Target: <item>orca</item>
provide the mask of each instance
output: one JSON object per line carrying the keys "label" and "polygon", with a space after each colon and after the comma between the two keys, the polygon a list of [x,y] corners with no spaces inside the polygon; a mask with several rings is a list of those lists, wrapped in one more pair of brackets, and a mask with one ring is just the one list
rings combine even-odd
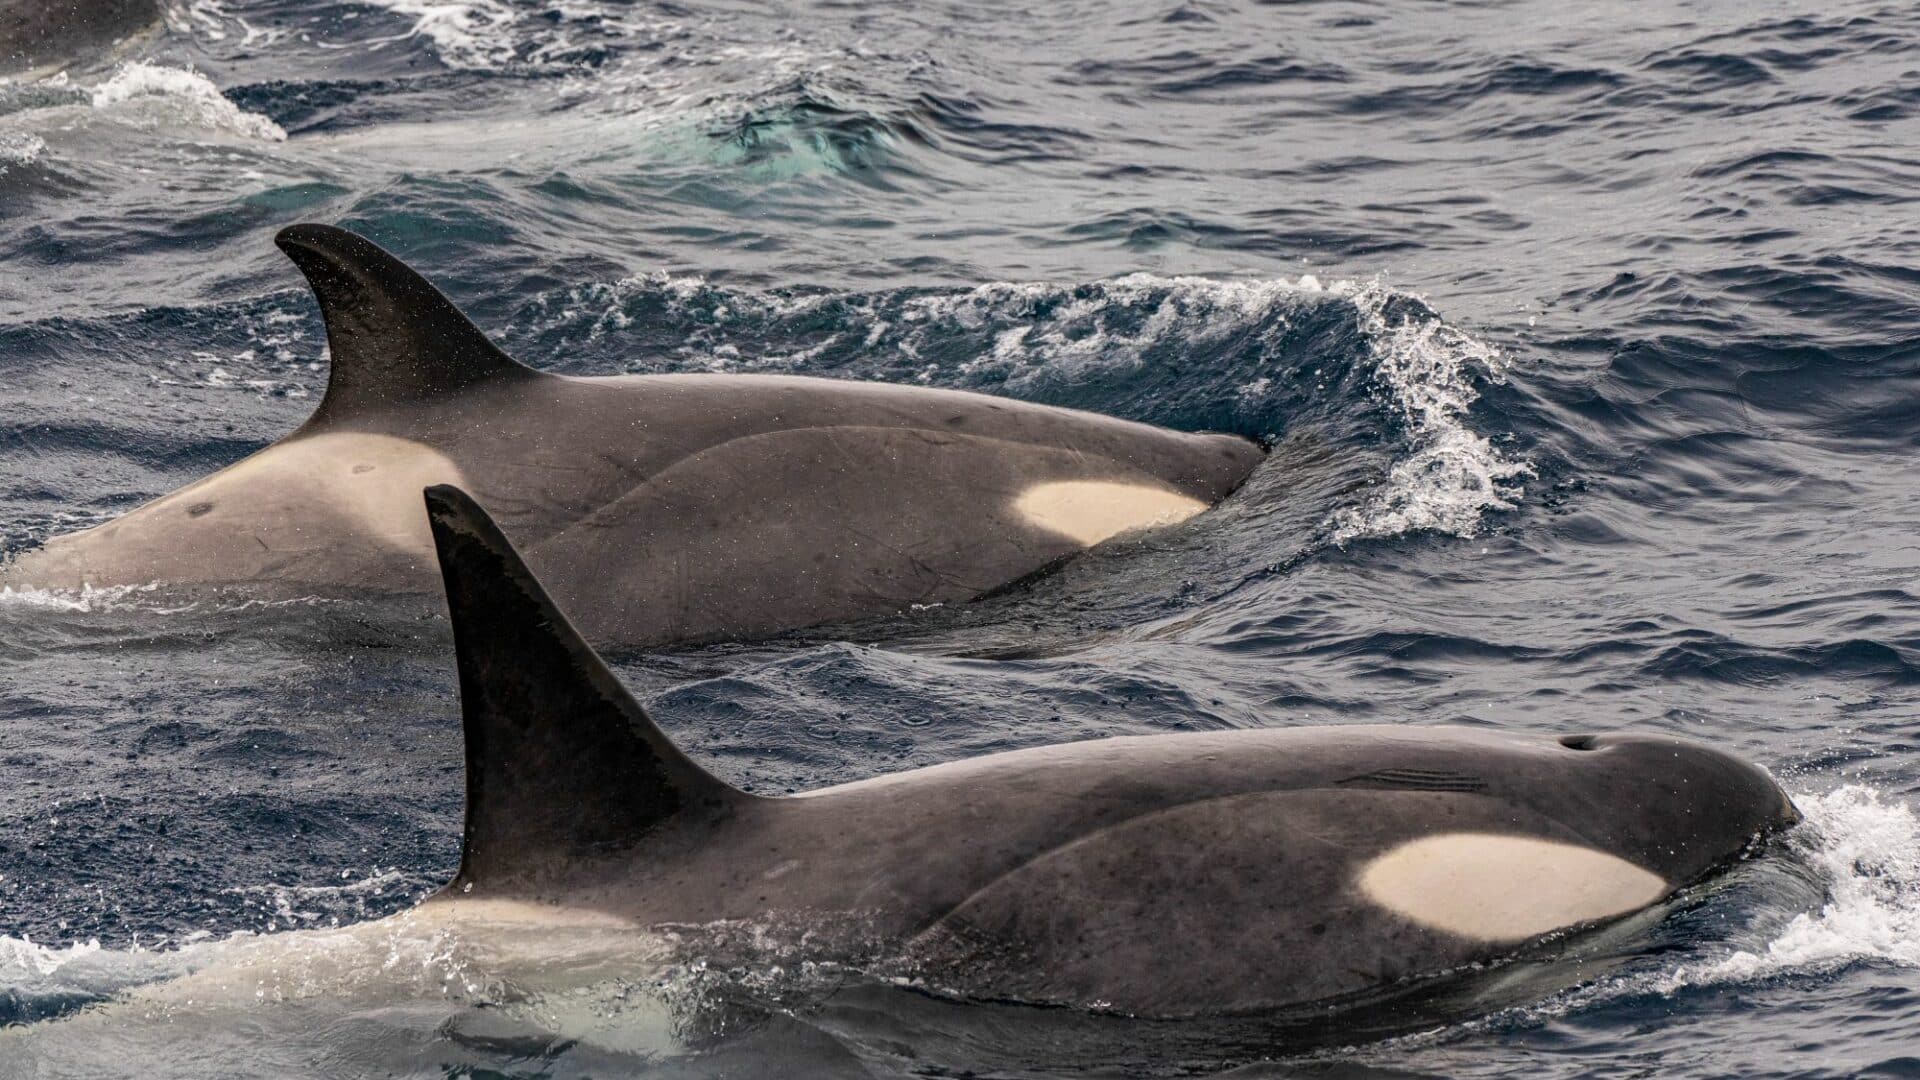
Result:
{"label": "orca", "polygon": [[569,377],[533,370],[506,356],[429,282],[368,240],[335,227],[299,224],[276,238],[310,283],[324,317],[332,361],[324,400],[297,431],[248,458],[118,518],[19,555],[0,575],[0,585],[49,589],[161,584],[435,595],[433,547],[418,493],[427,484],[456,483],[486,500],[544,580],[596,642],[635,646],[745,638],[973,598],[1035,573],[1112,536],[1185,520],[1227,497],[1266,456],[1261,445],[1236,435],[1184,433],[1095,414],[957,391],[806,377],[723,374]]}
{"label": "orca", "polygon": [[0,75],[50,67],[74,60],[86,52],[102,49],[160,22],[162,15],[157,0],[0,0]]}
{"label": "orca", "polygon": [[775,798],[729,786],[679,749],[596,656],[478,504],[455,487],[425,492],[455,639],[468,789],[461,864],[451,883],[414,910],[440,924],[496,918],[503,909],[559,925],[671,929],[683,943],[735,942],[793,962],[851,964],[949,994],[1171,1018],[1341,1006],[1515,953],[1541,941],[1641,914],[1741,859],[1758,840],[1799,821],[1795,805],[1764,770],[1711,747],[1664,735],[1624,733],[1552,736],[1442,727],[1346,726],[1117,737],[1006,752]]}

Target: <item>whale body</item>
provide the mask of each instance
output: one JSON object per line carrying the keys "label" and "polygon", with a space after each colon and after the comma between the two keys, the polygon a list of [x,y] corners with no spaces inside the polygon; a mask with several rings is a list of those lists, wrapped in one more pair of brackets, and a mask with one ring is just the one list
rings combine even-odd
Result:
{"label": "whale body", "polygon": [[544,580],[596,641],[634,646],[746,637],[973,598],[1121,533],[1182,521],[1226,498],[1264,458],[1262,447],[1240,436],[1184,433],[1099,415],[957,391],[802,377],[702,374],[580,378],[537,372],[504,355],[426,280],[363,237],[323,225],[286,228],[276,240],[309,279],[325,319],[332,360],[326,396],[299,430],[245,460],[90,530],[56,538],[16,559],[0,576],[3,585],[47,589],[159,584],[434,594],[439,587],[419,491],[428,484],[458,484],[486,501]]}
{"label": "whale body", "polygon": [[427,492],[457,649],[469,787],[459,875],[418,910],[451,923],[508,907],[537,922],[679,928],[682,940],[699,941],[698,927],[756,927],[749,939],[786,959],[863,964],[963,996],[1081,1006],[1163,1017],[1243,1013],[1368,1001],[1428,976],[1496,960],[1543,938],[1637,914],[1742,857],[1754,840],[1799,820],[1792,802],[1763,770],[1701,744],[1655,734],[1525,735],[1450,728],[1338,727],[1121,737],[1007,752],[776,798],[748,794],[721,782],[677,749],[587,646],[479,506],[455,488]]}

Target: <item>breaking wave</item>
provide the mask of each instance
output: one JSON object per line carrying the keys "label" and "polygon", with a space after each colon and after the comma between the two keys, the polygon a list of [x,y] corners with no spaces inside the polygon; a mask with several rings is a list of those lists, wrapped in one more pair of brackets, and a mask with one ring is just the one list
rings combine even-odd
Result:
{"label": "breaking wave", "polygon": [[227,99],[209,78],[190,68],[175,68],[136,60],[122,66],[113,76],[90,91],[90,102],[97,110],[110,111],[135,123],[196,127],[266,141],[285,141],[287,133],[267,117],[242,110]]}
{"label": "breaking wave", "polygon": [[1474,535],[1487,512],[1514,510],[1525,494],[1520,482],[1534,473],[1530,465],[1501,451],[1488,436],[1474,429],[1468,414],[1479,395],[1478,380],[1501,378],[1506,359],[1494,348],[1433,315],[1390,311],[1391,292],[1377,282],[1360,285],[1341,283],[1334,291],[1349,298],[1360,316],[1374,364],[1378,390],[1387,397],[1407,430],[1411,449],[1393,464],[1384,482],[1364,507],[1340,509],[1332,521],[1336,543],[1428,530],[1464,537]]}
{"label": "breaking wave", "polygon": [[[286,141],[287,133],[267,116],[244,110],[225,97],[213,81],[195,69],[137,60],[122,64],[105,80],[89,87],[75,82],[64,72],[34,82],[12,82],[0,78],[0,116],[21,117],[40,110],[84,107],[138,129],[187,128],[270,142]],[[46,149],[43,135],[18,131],[0,134],[0,164],[26,150],[32,151],[28,162]]]}

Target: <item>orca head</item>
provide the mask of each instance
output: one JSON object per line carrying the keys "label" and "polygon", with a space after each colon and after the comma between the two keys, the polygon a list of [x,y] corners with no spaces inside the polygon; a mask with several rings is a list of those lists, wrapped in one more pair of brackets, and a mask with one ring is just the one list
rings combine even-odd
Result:
{"label": "orca head", "polygon": [[1483,942],[1512,943],[1580,925],[1602,923],[1648,907],[1741,858],[1757,839],[1797,823],[1800,814],[1768,773],[1729,754],[1674,737],[1623,733],[1541,739],[1474,783],[1474,797],[1491,797],[1501,809],[1473,827],[1454,828],[1445,816],[1429,820],[1356,867],[1355,885],[1369,901],[1429,929]]}
{"label": "orca head", "polygon": [[1585,804],[1573,819],[1559,815],[1564,823],[1602,842],[1603,848],[1680,886],[1692,882],[1740,856],[1757,839],[1791,827],[1802,819],[1791,799],[1767,771],[1732,754],[1689,740],[1663,734],[1619,733],[1562,736],[1556,741],[1567,751],[1578,754],[1569,796]]}

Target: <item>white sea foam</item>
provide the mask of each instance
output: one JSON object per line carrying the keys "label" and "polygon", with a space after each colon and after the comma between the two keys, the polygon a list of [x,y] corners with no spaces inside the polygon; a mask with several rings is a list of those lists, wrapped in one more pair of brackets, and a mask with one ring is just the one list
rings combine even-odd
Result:
{"label": "white sea foam", "polygon": [[[990,283],[958,295],[936,295],[917,298],[907,303],[902,320],[934,327],[946,320],[975,327],[1009,311],[1049,309],[1047,317],[1001,335],[991,352],[962,366],[962,374],[995,376],[1016,387],[1039,379],[1105,368],[1144,366],[1149,352],[1161,347],[1213,343],[1269,322],[1283,324],[1303,295],[1319,291],[1312,279],[1212,279],[1190,276],[1167,277],[1138,273],[1106,281],[1081,296],[1072,287],[1032,283]],[[1132,313],[1152,306],[1146,318],[1133,325]]]}
{"label": "white sea foam", "polygon": [[134,599],[159,589],[157,584],[98,587],[86,586],[80,589],[45,589],[33,587],[0,586],[0,608],[8,607],[69,612],[95,612],[127,610],[144,606]]}
{"label": "white sea foam", "polygon": [[1392,464],[1385,480],[1363,506],[1338,510],[1330,522],[1335,542],[1394,536],[1422,529],[1469,537],[1477,531],[1486,512],[1513,509],[1525,493],[1520,481],[1533,474],[1528,463],[1508,456],[1470,425],[1468,412],[1478,397],[1477,380],[1501,377],[1505,362],[1497,350],[1434,316],[1388,315],[1392,293],[1377,282],[1361,284],[1345,282],[1331,290],[1353,302],[1370,347],[1379,389],[1400,415],[1412,441],[1412,452]]}
{"label": "white sea foam", "polygon": [[166,14],[169,27],[177,32],[191,34],[208,41],[227,42],[236,39],[242,47],[265,48],[287,37],[289,32],[284,29],[255,26],[243,16],[231,12],[221,0],[192,0],[187,5],[168,7]]}
{"label": "white sea foam", "polygon": [[0,132],[0,175],[4,175],[11,166],[31,165],[46,151],[46,143],[41,137],[28,132]]}
{"label": "white sea foam", "polygon": [[408,36],[423,36],[431,40],[443,62],[455,67],[496,68],[514,60],[517,51],[514,31],[520,20],[519,14],[508,5],[490,0],[470,0],[466,2],[445,2],[441,0],[373,0],[374,5],[388,11],[415,19]]}
{"label": "white sea foam", "polygon": [[287,133],[269,118],[242,110],[224,97],[214,83],[192,68],[173,68],[137,60],[121,66],[109,80],[92,89],[90,99],[94,108],[153,126],[192,126],[265,141],[285,141]]}
{"label": "white sea foam", "polygon": [[515,4],[499,0],[363,0],[374,7],[415,20],[404,36],[428,39],[442,62],[457,69],[496,70],[518,64],[543,65],[567,63],[571,55],[596,40],[616,40],[657,33],[670,25],[653,22],[636,5],[595,3],[591,0],[558,0],[538,5]]}
{"label": "white sea foam", "polygon": [[[976,329],[1046,307],[1048,314],[1002,331],[993,349],[948,374],[989,374],[1016,386],[1045,372],[1058,376],[1064,366],[1105,367],[1142,363],[1147,350],[1167,343],[1218,341],[1276,316],[1281,321],[1300,295],[1324,291],[1311,276],[1300,279],[1226,280],[1138,273],[1102,282],[1082,296],[1078,287],[1048,283],[992,282],[961,292],[911,297],[900,306],[895,325],[871,307],[880,297],[865,298],[871,320],[864,343],[875,346],[889,331],[900,333],[904,351],[916,356],[950,325]],[[589,317],[588,338],[628,329],[632,322],[621,307],[636,294],[660,294],[677,311],[699,310],[703,320],[721,329],[750,320],[797,318],[851,298],[835,294],[721,293],[702,276],[656,272],[571,290],[561,308],[534,328],[545,330]],[[717,370],[775,370],[792,360],[788,355],[739,356],[737,348],[702,365]],[[1151,303],[1155,307],[1142,324],[1122,330],[1112,317]],[[922,377],[927,382],[943,372],[930,368]],[[695,342],[684,354],[691,357],[704,346]]]}
{"label": "white sea foam", "polygon": [[60,947],[50,947],[37,944],[26,937],[0,936],[0,987],[15,987],[29,981],[52,975],[73,962],[98,955],[102,951],[99,942],[93,939]]}
{"label": "white sea foam", "polygon": [[[99,587],[88,585],[77,589],[6,585],[0,587],[0,611],[9,608],[55,612],[82,613],[138,612],[157,615],[174,615],[194,611],[233,613],[263,608],[323,607],[348,602],[338,597],[304,596],[276,599],[249,598],[241,591],[182,602],[163,602],[162,583],[154,583]],[[77,523],[73,529],[57,530],[62,535],[99,524],[92,521]]]}
{"label": "white sea foam", "polygon": [[287,347],[297,335],[284,335],[275,344],[275,356],[270,360],[263,358],[258,350],[248,349],[229,354],[196,351],[183,358],[172,358],[162,361],[166,374],[151,377],[156,385],[184,385],[219,390],[243,390],[260,397],[276,397],[298,400],[310,396],[304,380],[319,366],[313,362],[301,362]]}
{"label": "white sea foam", "polygon": [[1750,981],[1789,971],[1819,971],[1862,960],[1876,960],[1920,967],[1920,818],[1909,805],[1887,799],[1871,788],[1849,785],[1828,794],[1795,797],[1807,820],[1791,834],[1790,846],[1817,872],[1828,893],[1820,909],[1799,914],[1765,944],[1739,948],[1720,958],[1680,968],[1661,977],[1656,988],[1667,994],[1692,985]]}
{"label": "white sea foam", "polygon": [[[27,937],[0,936],[0,1012],[14,1014],[8,1019],[18,1019],[21,1012],[31,1015],[47,1009],[65,1011],[86,1002],[101,1000],[135,986],[161,979],[183,970],[179,953],[169,950],[153,950],[139,943],[125,949],[105,949],[94,939],[62,945],[43,945]],[[0,1034],[10,1029],[1,1021]]]}

